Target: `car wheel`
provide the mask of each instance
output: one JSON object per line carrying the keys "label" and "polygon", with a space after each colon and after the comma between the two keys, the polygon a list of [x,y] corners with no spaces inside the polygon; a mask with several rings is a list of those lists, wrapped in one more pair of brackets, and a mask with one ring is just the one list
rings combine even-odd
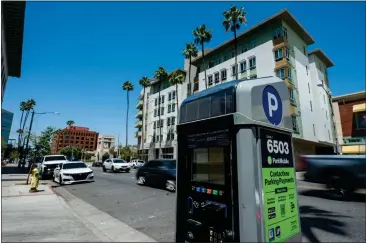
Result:
{"label": "car wheel", "polygon": [[52,179],[54,183],[55,181],[56,183],[55,177],[54,175]]}
{"label": "car wheel", "polygon": [[146,183],[146,180],[144,176],[139,176],[137,180],[137,184],[142,186],[143,185],[147,184]]}
{"label": "car wheel", "polygon": [[115,172],[114,167],[113,165],[111,168],[111,172]]}
{"label": "car wheel", "polygon": [[165,187],[168,191],[175,192],[176,188],[176,184],[175,181],[169,180],[167,180],[165,186]]}
{"label": "car wheel", "polygon": [[126,172],[129,173],[130,171],[130,169],[127,169]]}
{"label": "car wheel", "polygon": [[59,177],[59,184],[62,185],[64,184],[62,178],[61,174]]}
{"label": "car wheel", "polygon": [[103,166],[102,165],[103,172],[106,172],[106,168]]}

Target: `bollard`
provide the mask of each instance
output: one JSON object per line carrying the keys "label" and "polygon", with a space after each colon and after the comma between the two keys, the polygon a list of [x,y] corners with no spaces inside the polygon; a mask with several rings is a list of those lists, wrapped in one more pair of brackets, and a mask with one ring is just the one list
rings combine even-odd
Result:
{"label": "bollard", "polygon": [[39,183],[39,172],[37,168],[34,168],[32,171],[30,187],[30,191],[28,192],[37,192],[37,190]]}

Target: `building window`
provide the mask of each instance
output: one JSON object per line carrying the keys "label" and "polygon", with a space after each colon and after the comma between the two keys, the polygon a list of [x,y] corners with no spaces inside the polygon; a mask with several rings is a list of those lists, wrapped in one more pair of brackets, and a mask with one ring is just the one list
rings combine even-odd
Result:
{"label": "building window", "polygon": [[171,99],[171,93],[169,91],[168,96],[168,101],[172,100]]}
{"label": "building window", "polygon": [[221,69],[221,80],[223,81],[227,79],[227,69],[223,69],[222,71]]}
{"label": "building window", "polygon": [[171,120],[171,118],[169,116],[167,119],[167,126],[170,126]]}
{"label": "building window", "polygon": [[175,125],[175,117],[171,117],[171,125]]}
{"label": "building window", "polygon": [[306,46],[303,46],[303,52],[305,56],[306,54]]}
{"label": "building window", "polygon": [[313,123],[313,132],[314,136],[316,136],[315,125]]}
{"label": "building window", "polygon": [[236,75],[237,73],[237,65],[233,65],[231,68],[232,72],[232,76]]}
{"label": "building window", "polygon": [[220,56],[217,56],[215,59],[215,64],[218,65],[220,64]]}
{"label": "building window", "polygon": [[277,30],[276,28],[273,32],[273,39],[275,40],[280,38],[281,36],[281,30],[279,27]]}
{"label": "building window", "polygon": [[290,81],[292,78],[292,72],[291,68],[287,68],[287,76]]}
{"label": "building window", "polygon": [[310,90],[310,84],[308,82],[308,89],[309,95],[311,91]]}
{"label": "building window", "polygon": [[235,56],[235,52],[234,48],[231,52],[231,58],[234,58]]}
{"label": "building window", "polygon": [[286,38],[288,38],[287,30],[284,26],[283,28],[283,34],[284,38],[288,39]]}
{"label": "building window", "polygon": [[212,85],[213,81],[213,77],[214,76],[210,75],[208,77],[208,84],[209,86]]}
{"label": "building window", "polygon": [[224,61],[227,61],[228,60],[228,56],[225,52],[224,57]]}
{"label": "building window", "polygon": [[174,91],[172,91],[172,99],[173,101],[176,97],[176,92]]}
{"label": "building window", "polygon": [[308,76],[308,66],[306,66],[306,73]]}
{"label": "building window", "polygon": [[296,103],[294,95],[294,90],[290,88],[289,89],[289,94],[290,104],[295,105],[296,105]]}
{"label": "building window", "polygon": [[244,61],[240,63],[240,72],[242,73],[246,71],[246,61]]}
{"label": "building window", "polygon": [[313,112],[312,101],[310,101],[310,104],[311,112]]}
{"label": "building window", "polygon": [[359,112],[355,114],[356,125],[356,129],[359,130],[365,130],[366,128],[366,112]]}
{"label": "building window", "polygon": [[287,48],[285,48],[285,54],[287,59],[289,59],[289,49]]}
{"label": "building window", "polygon": [[275,51],[275,61],[277,61],[282,60],[283,56],[283,49],[281,48],[277,49]]}
{"label": "building window", "polygon": [[257,75],[253,75],[248,78],[250,79],[256,79],[257,77]]}
{"label": "building window", "polygon": [[249,59],[249,68],[251,69],[255,69],[256,67],[256,57],[253,57]]}
{"label": "building window", "polygon": [[154,117],[158,116],[157,115],[157,110],[155,108],[154,113]]}
{"label": "building window", "polygon": [[214,67],[215,64],[214,61],[209,61],[208,66],[208,68],[210,68]]}
{"label": "building window", "polygon": [[175,105],[177,104],[172,104],[172,112],[175,112]]}
{"label": "building window", "polygon": [[246,44],[242,46],[242,53],[246,52],[247,50],[248,52],[248,48]]}
{"label": "building window", "polygon": [[168,107],[168,113],[172,112],[171,111],[171,104],[169,104]]}
{"label": "building window", "polygon": [[217,72],[215,74],[214,73],[215,83],[219,83],[220,81],[219,76],[219,72]]}
{"label": "building window", "polygon": [[154,121],[153,125],[153,129],[156,129],[156,121]]}
{"label": "building window", "polygon": [[251,44],[251,48],[254,49],[257,45],[257,41],[256,40],[252,40]]}
{"label": "building window", "polygon": [[284,80],[285,78],[285,69],[283,68],[279,68],[281,69],[277,69],[276,74],[276,76]]}
{"label": "building window", "polygon": [[159,108],[161,109],[161,114],[159,115],[164,115],[164,107]]}
{"label": "building window", "polygon": [[158,102],[157,98],[156,100],[155,98],[155,106],[157,106]]}
{"label": "building window", "polygon": [[161,97],[161,103],[164,103],[165,97],[163,94]]}
{"label": "building window", "polygon": [[293,130],[295,133],[299,133],[298,124],[297,125],[297,120],[296,116],[292,116],[292,122]]}

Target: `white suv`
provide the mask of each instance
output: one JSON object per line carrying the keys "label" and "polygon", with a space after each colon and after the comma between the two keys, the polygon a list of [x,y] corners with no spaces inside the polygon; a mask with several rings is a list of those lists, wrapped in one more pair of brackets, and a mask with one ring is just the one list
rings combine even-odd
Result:
{"label": "white suv", "polygon": [[138,168],[142,166],[142,164],[143,166],[145,162],[142,160],[136,159],[132,159],[134,160],[131,160],[132,167],[134,168]]}
{"label": "white suv", "polygon": [[111,158],[113,159],[108,159],[104,162],[102,166],[103,168],[103,172],[105,172],[108,170],[112,171],[113,172],[130,172],[131,166],[131,164],[121,159],[115,158]]}

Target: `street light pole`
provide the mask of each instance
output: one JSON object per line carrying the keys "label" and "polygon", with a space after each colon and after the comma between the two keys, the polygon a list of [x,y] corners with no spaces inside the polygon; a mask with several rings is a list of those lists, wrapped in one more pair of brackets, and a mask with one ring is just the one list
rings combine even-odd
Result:
{"label": "street light pole", "polygon": [[321,84],[316,85],[324,90],[328,97],[328,100],[330,108],[332,120],[333,130],[333,134],[335,141],[334,153],[339,154],[338,148],[339,142],[338,144],[338,139],[336,130],[335,119],[334,112],[332,104],[331,93],[325,88],[323,83]]}

